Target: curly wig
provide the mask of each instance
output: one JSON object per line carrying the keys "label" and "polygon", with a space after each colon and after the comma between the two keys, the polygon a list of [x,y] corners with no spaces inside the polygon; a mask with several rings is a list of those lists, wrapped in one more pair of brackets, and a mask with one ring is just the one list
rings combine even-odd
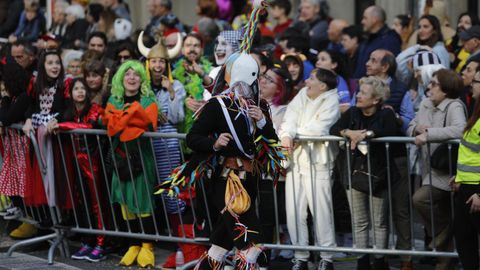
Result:
{"label": "curly wig", "polygon": [[146,71],[142,63],[136,60],[128,60],[121,65],[115,74],[112,80],[112,85],[111,94],[113,98],[122,103],[123,103],[125,91],[123,83],[123,80],[126,72],[130,69],[134,70],[141,78],[140,93],[141,97],[148,97],[155,98],[154,94],[151,88],[149,80],[147,78]]}

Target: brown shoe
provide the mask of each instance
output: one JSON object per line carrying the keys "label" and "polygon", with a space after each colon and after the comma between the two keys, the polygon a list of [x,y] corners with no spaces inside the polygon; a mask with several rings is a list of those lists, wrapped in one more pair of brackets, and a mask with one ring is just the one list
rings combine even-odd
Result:
{"label": "brown shoe", "polygon": [[405,262],[401,262],[400,270],[411,270],[413,269],[412,262],[410,261],[403,261]]}

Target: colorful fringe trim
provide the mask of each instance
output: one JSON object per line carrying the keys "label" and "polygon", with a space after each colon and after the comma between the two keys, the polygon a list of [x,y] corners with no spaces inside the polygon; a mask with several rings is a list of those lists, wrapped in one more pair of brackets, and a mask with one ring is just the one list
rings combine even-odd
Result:
{"label": "colorful fringe trim", "polygon": [[238,231],[239,233],[239,235],[234,238],[234,242],[235,241],[239,239],[243,236],[244,238],[244,242],[247,242],[248,238],[248,233],[260,234],[259,233],[259,232],[253,230],[249,230],[248,227],[241,223],[237,217],[237,222],[234,224],[236,225],[234,229],[234,231]]}
{"label": "colorful fringe trim", "polygon": [[270,176],[274,179],[274,183],[276,184],[280,175],[285,175],[285,169],[281,166],[281,161],[287,159],[287,153],[276,140],[266,138],[261,135],[255,140],[257,155],[256,159],[262,168],[262,172],[263,172]]}
{"label": "colorful fringe trim", "polygon": [[216,261],[209,257],[207,252],[205,252],[200,258],[197,263],[194,269],[195,270],[202,270],[204,269],[200,268],[201,266],[204,262],[206,259],[208,262],[208,266],[209,264],[210,269],[215,270],[222,270],[224,265],[224,263]]}
{"label": "colorful fringe trim", "polygon": [[253,262],[248,262],[247,258],[242,251],[248,250],[249,249],[253,247],[257,248],[265,256],[265,253],[263,253],[264,248],[259,245],[253,244],[248,248],[243,250],[238,250],[236,251],[234,261],[236,261],[235,268],[237,270],[256,270],[258,269],[258,265],[256,262],[252,263]]}
{"label": "colorful fringe trim", "polygon": [[247,25],[245,27],[245,31],[244,38],[242,42],[240,47],[240,51],[243,52],[249,53],[253,43],[253,41],[259,20],[259,17],[262,11],[265,10],[268,4],[267,1],[261,1],[261,4],[258,6],[254,6],[254,7],[251,13],[250,18]]}
{"label": "colorful fringe trim", "polygon": [[210,159],[209,157],[206,161],[202,161],[189,175],[185,175],[187,166],[189,165],[189,161],[175,168],[172,172],[163,183],[159,185],[158,189],[153,194],[158,195],[166,192],[168,196],[179,196],[181,192],[189,188],[194,187],[196,181],[200,179],[204,172],[210,167],[207,163]]}

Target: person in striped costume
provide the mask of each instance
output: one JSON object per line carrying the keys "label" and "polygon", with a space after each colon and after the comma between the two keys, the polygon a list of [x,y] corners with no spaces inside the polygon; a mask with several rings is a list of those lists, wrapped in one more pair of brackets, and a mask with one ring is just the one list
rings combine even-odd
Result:
{"label": "person in striped costume", "polygon": [[[184,104],[186,93],[184,86],[180,81],[172,79],[171,65],[171,60],[178,54],[182,44],[182,39],[180,33],[176,33],[178,34],[176,47],[167,50],[162,37],[156,45],[149,49],[144,46],[140,36],[138,42],[138,47],[141,53],[147,58],[146,63],[147,72],[151,82],[151,87],[155,94],[159,110],[157,133],[177,133],[179,123],[184,121],[185,117]],[[158,138],[153,140],[153,144],[156,164],[158,185],[163,183],[168,177],[172,170],[180,165],[182,161],[180,149],[180,141],[176,138]],[[169,196],[163,194],[159,199],[159,204],[165,204],[168,215],[168,222],[173,230],[173,234],[177,236],[184,233],[190,235],[193,228],[191,224],[180,224],[178,213],[185,213],[187,206],[190,202],[187,198],[180,198]],[[195,252],[196,248],[192,248],[192,245],[179,245],[185,257],[186,262],[196,259],[202,254],[205,249],[202,245],[198,256]],[[175,262],[175,258],[176,252],[173,252],[162,266],[166,268],[176,267]],[[184,214],[184,221],[192,219],[186,219]]]}
{"label": "person in striped costume", "polygon": [[[178,80],[173,80],[170,64],[172,57],[177,54],[182,45],[181,33],[177,33],[179,41],[174,48],[168,50],[164,44],[162,37],[157,44],[150,49],[145,47],[142,40],[143,36],[143,31],[138,39],[137,43],[139,50],[146,59],[146,63],[147,75],[150,79],[152,89],[155,94],[159,111],[157,132],[162,133],[178,133],[177,124],[183,121],[185,117],[184,106],[184,102],[186,95],[184,87]],[[159,184],[165,180],[173,169],[181,164],[181,157],[179,140],[175,138],[159,138],[153,140],[158,180]],[[170,198],[165,197],[168,206],[167,211],[171,214],[176,213],[178,209],[175,201]]]}

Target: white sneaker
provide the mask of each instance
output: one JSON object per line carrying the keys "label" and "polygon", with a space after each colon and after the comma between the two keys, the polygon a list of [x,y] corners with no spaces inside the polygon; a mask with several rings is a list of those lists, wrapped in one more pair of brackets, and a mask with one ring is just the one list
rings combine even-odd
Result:
{"label": "white sneaker", "polygon": [[0,216],[2,216],[2,217],[6,215],[7,215],[9,209],[14,208],[12,205],[9,205],[5,206],[0,204]]}
{"label": "white sneaker", "polygon": [[6,214],[2,217],[6,220],[9,220],[18,219],[22,214],[21,210],[17,207],[13,207],[6,210]]}

